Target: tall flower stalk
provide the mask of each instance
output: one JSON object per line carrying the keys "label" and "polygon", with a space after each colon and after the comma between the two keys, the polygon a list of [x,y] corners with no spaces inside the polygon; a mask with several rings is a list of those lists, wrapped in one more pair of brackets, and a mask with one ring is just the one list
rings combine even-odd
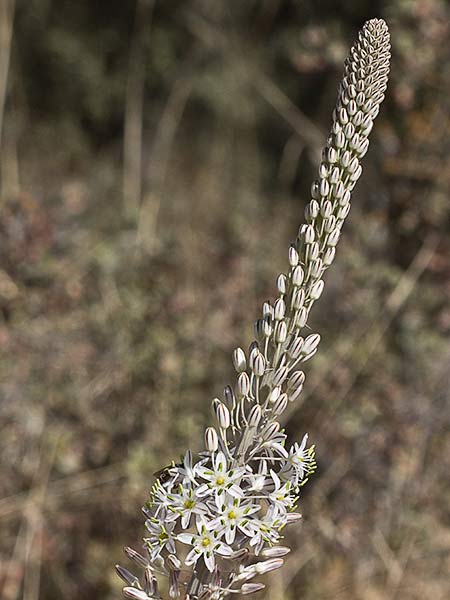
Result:
{"label": "tall flower stalk", "polygon": [[286,434],[280,424],[280,416],[302,393],[305,377],[301,366],[316,353],[320,340],[319,333],[303,334],[312,305],[323,294],[324,273],[334,260],[343,224],[350,210],[351,193],[362,172],[361,160],[368,150],[370,134],[387,86],[390,52],[388,27],[383,20],[373,19],[365,24],[348,56],[334,111],[331,131],[324,149],[317,179],[311,186],[311,198],[305,210],[306,223],[300,226],[297,238],[288,250],[289,268],[277,280],[278,296],[273,304],[266,302],[255,327],[256,337],[247,354],[239,347],[233,353],[233,362],[237,375],[235,385],[225,387],[222,399],[215,398],[212,403],[216,424],[205,430],[205,449],[195,459],[189,450],[178,465],[174,463],[159,473],[144,511],[147,531],[142,553],[126,548],[127,556],[144,571],[140,579],[121,566],[117,566],[118,573],[126,583],[123,593],[126,598],[137,600],[161,599],[158,582],[165,576],[169,582],[162,587],[169,597],[187,600],[220,600],[233,593],[249,594],[263,589],[264,585],[254,580],[258,575],[281,567],[289,548],[281,545],[283,527],[301,519],[297,506],[300,490],[315,469],[314,450],[305,434],[301,442],[288,447]]}

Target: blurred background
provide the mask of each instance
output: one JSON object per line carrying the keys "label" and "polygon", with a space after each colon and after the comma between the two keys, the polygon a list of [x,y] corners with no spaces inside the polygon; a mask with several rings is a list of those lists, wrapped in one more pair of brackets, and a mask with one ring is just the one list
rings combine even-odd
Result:
{"label": "blurred background", "polygon": [[327,274],[325,293],[312,313],[311,328],[322,333],[321,351],[307,367],[306,391],[285,425],[294,440],[308,431],[317,448],[319,470],[304,490],[301,508],[305,521],[286,533],[294,548],[283,571],[271,574],[268,592],[258,597],[272,600],[379,599],[446,599],[450,597],[450,410],[449,406],[450,314],[450,5],[442,0],[245,1],[171,0],[0,0],[0,428],[0,596],[2,600],[119,599],[122,584],[113,571],[116,561],[129,566],[121,551],[124,544],[139,548],[144,531],[140,508],[148,496],[153,472],[189,448],[200,450],[211,401],[232,378],[231,353],[236,345],[248,347],[263,300],[274,298],[276,275],[287,267],[287,247],[295,237],[326,136],[346,53],[364,21],[375,16],[388,20],[393,44],[392,75],[334,266]]}

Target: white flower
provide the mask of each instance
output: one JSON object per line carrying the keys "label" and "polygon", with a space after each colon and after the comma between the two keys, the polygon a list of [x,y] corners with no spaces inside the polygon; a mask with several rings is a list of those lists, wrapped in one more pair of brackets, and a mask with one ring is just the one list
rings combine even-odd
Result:
{"label": "white flower", "polygon": [[227,545],[219,540],[223,533],[216,530],[210,522],[199,520],[197,523],[197,528],[198,534],[184,533],[178,535],[177,538],[180,542],[193,546],[186,557],[185,562],[186,566],[194,565],[202,555],[206,566],[209,571],[213,573],[215,566],[215,554],[222,556],[227,557],[232,556],[233,550]]}
{"label": "white flower", "polygon": [[145,523],[146,527],[150,534],[150,537],[144,539],[150,549],[151,559],[155,560],[164,547],[170,553],[176,553],[175,540],[173,533],[175,522],[169,522],[165,519],[148,518]]}
{"label": "white flower", "polygon": [[274,517],[280,514],[284,514],[288,511],[293,510],[295,504],[296,498],[292,493],[292,485],[290,481],[282,483],[278,475],[271,469],[270,473],[275,486],[273,491],[267,496],[270,502],[274,512]]}
{"label": "white flower", "polygon": [[298,486],[305,476],[309,474],[315,465],[314,454],[314,447],[306,448],[308,438],[308,434],[305,434],[300,445],[296,443],[291,447],[287,461],[282,473],[280,475],[285,479],[290,479],[294,486]]}
{"label": "white flower", "polygon": [[181,516],[181,525],[183,529],[187,529],[189,527],[192,515],[205,516],[208,512],[207,505],[199,500],[197,488],[185,487],[179,484],[179,494],[168,494],[167,497],[170,503],[167,507],[170,512],[166,518],[170,521],[174,520]]}
{"label": "white flower", "polygon": [[268,481],[267,476],[268,470],[267,463],[264,459],[259,461],[258,473],[252,473],[247,476],[250,485],[248,489],[251,491],[261,492],[266,486]]}
{"label": "white flower", "polygon": [[264,442],[260,447],[265,449],[270,457],[280,456],[283,458],[288,458],[288,453],[284,446],[286,439],[286,435],[282,432],[277,432],[274,436]]}
{"label": "white flower", "polygon": [[270,507],[264,516],[259,519],[252,519],[249,523],[249,529],[251,532],[250,546],[254,547],[255,554],[258,555],[265,544],[271,546],[277,544],[281,537],[278,531],[284,524],[284,519],[280,520],[278,516],[274,512],[273,507]]}
{"label": "white flower", "polygon": [[199,462],[194,465],[192,463],[192,453],[189,449],[185,454],[183,461],[183,464],[178,466],[178,472],[179,476],[182,480],[183,485],[187,485],[189,481],[190,484],[196,485],[197,483],[195,479],[197,472],[198,468],[205,460]]}
{"label": "white flower", "polygon": [[208,482],[199,487],[197,491],[198,498],[214,493],[219,507],[220,505],[220,496],[226,492],[236,498],[242,498],[245,492],[237,485],[247,471],[243,467],[227,470],[227,460],[223,452],[219,452],[212,457],[212,468],[201,466],[198,469],[198,474]]}
{"label": "white flower", "polygon": [[237,498],[233,498],[227,495],[225,502],[219,509],[220,513],[217,518],[210,522],[210,526],[214,528],[220,528],[224,534],[227,544],[233,544],[238,529],[250,538],[252,533],[248,526],[249,522],[249,517],[256,512],[260,510],[260,506],[256,504],[252,504],[248,502],[242,502]]}

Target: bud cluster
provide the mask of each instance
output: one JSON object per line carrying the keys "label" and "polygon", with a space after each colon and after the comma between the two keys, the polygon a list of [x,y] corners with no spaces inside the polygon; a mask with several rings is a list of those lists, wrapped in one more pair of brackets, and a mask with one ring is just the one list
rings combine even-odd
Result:
{"label": "bud cluster", "polygon": [[280,415],[301,395],[305,379],[302,365],[316,353],[320,340],[319,333],[304,333],[311,307],[324,291],[323,275],[334,259],[343,223],[349,212],[351,193],[362,171],[360,162],[368,148],[368,137],[386,89],[389,67],[389,34],[385,21],[374,19],[365,24],[346,62],[330,134],[323,152],[318,179],[312,184],[311,197],[305,212],[306,220],[288,254],[289,270],[277,278],[278,296],[274,303],[264,302],[261,318],[255,324],[256,338],[247,352],[238,347],[231,358],[237,374],[235,385],[225,387],[222,399],[216,398],[211,402],[215,424],[205,430],[205,450],[194,460],[189,450],[180,464],[173,464],[160,473],[144,509],[147,533],[143,555],[127,548],[128,557],[145,571],[141,580],[122,567],[117,567],[118,573],[127,584],[123,591],[125,598],[140,600],[161,598],[158,588],[158,575],[168,577],[168,596],[172,598],[219,600],[231,593],[249,594],[264,588],[263,584],[252,581],[255,576],[280,568],[289,549],[280,545],[283,527],[302,518],[296,510],[299,491],[315,468],[314,447],[307,445],[308,435],[304,435],[302,442],[287,446],[287,437],[280,423]]}

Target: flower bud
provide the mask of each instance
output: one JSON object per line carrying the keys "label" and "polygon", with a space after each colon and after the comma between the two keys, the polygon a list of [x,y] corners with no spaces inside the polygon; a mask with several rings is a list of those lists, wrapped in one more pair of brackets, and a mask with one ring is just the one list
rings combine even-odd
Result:
{"label": "flower bud", "polygon": [[305,242],[306,244],[310,244],[314,242],[315,236],[314,228],[310,225],[308,225],[305,230],[304,235]]}
{"label": "flower bud", "polygon": [[216,411],[216,417],[220,428],[223,429],[227,429],[230,425],[230,413],[228,409],[224,403],[219,403],[221,404],[217,406]]}
{"label": "flower bud", "polygon": [[255,570],[258,574],[263,574],[280,568],[284,565],[284,560],[280,558],[273,558],[266,561],[260,562],[252,565]]}
{"label": "flower bud", "polygon": [[294,338],[290,344],[288,351],[288,355],[294,360],[296,360],[300,355],[302,351],[304,340],[301,336]]}
{"label": "flower bud", "polygon": [[242,595],[247,595],[258,592],[264,589],[265,585],[261,583],[246,583],[244,584],[243,584],[240,591]]}
{"label": "flower bud", "polygon": [[253,406],[249,414],[248,419],[248,423],[250,427],[257,427],[261,419],[262,415],[262,410],[261,406],[258,404],[254,406]]}
{"label": "flower bud", "polygon": [[131,586],[138,584],[139,584],[139,578],[125,568],[119,565],[115,565],[115,568],[117,573],[121,579]]}
{"label": "flower bud", "polygon": [[212,453],[217,451],[218,447],[218,436],[216,430],[212,427],[208,427],[205,431],[205,446],[208,451]]}
{"label": "flower bud", "polygon": [[310,245],[309,252],[309,256],[310,260],[314,260],[318,258],[320,253],[320,247],[318,242],[314,242]]}
{"label": "flower bud", "polygon": [[286,408],[288,403],[288,399],[286,393],[282,393],[278,398],[273,404],[272,406],[272,410],[275,415],[279,415],[283,413]]}
{"label": "flower bud", "polygon": [[296,288],[298,289],[294,289],[292,294],[291,301],[291,307],[297,310],[301,308],[303,306],[305,298],[305,293],[303,289],[301,288]]}
{"label": "flower bud", "polygon": [[268,396],[268,399],[269,403],[274,403],[280,395],[281,393],[281,388],[277,386],[278,387],[274,387],[270,392]]}
{"label": "flower bud", "polygon": [[297,319],[297,327],[301,328],[305,326],[308,318],[308,311],[306,307],[302,307],[299,311]]}
{"label": "flower bud", "polygon": [[299,256],[297,251],[295,247],[294,246],[290,246],[289,251],[289,263],[291,267],[295,267],[298,264],[299,260]]}
{"label": "flower bud", "polygon": [[261,433],[261,436],[264,441],[270,440],[271,439],[277,434],[280,429],[280,424],[275,421],[270,423],[265,427]]}
{"label": "flower bud", "polygon": [[235,403],[235,398],[233,390],[231,386],[227,385],[224,389],[224,393],[223,394],[225,402],[228,407],[229,408],[233,408],[233,407]]}
{"label": "flower bud", "polygon": [[288,513],[285,517],[287,521],[288,525],[289,524],[295,523],[302,519],[302,515],[300,513],[290,512],[292,513]]}
{"label": "flower bud", "polygon": [[304,277],[304,272],[301,266],[299,265],[298,265],[293,269],[292,274],[292,282],[294,286],[298,287],[302,285]]}
{"label": "flower bud", "polygon": [[324,287],[324,282],[323,280],[319,280],[311,287],[310,291],[310,295],[313,300],[317,300],[321,295],[323,291]]}
{"label": "flower bud", "polygon": [[328,246],[332,247],[336,246],[339,240],[340,236],[340,230],[336,227],[329,235],[326,242]]}
{"label": "flower bud", "polygon": [[243,372],[238,376],[236,387],[236,395],[240,398],[247,396],[249,392],[250,388],[250,384],[249,379],[247,373]]}
{"label": "flower bud", "polygon": [[303,385],[303,384],[305,380],[305,373],[302,371],[295,371],[291,376],[289,379],[288,384],[288,390],[294,390]]}
{"label": "flower bud", "polygon": [[328,195],[330,188],[329,184],[327,179],[321,179],[320,182],[319,192],[321,197],[325,197]]}
{"label": "flower bud", "polygon": [[267,557],[270,558],[279,558],[286,555],[291,552],[291,549],[287,547],[283,546],[273,546],[275,547],[270,547],[266,548],[261,551],[261,556]]}
{"label": "flower bud", "polygon": [[276,343],[284,343],[287,337],[287,326],[285,321],[279,321],[276,326],[275,329],[275,339]]}
{"label": "flower bud", "polygon": [[173,554],[169,554],[166,559],[166,564],[168,564],[169,568],[173,570],[179,570],[182,568],[182,564],[180,560],[177,556]]}
{"label": "flower bud", "polygon": [[280,294],[285,294],[286,292],[286,277],[284,274],[280,274],[277,279],[277,288]]}
{"label": "flower bud", "polygon": [[318,216],[320,208],[318,203],[316,199],[312,199],[307,206],[307,208],[306,213],[307,213],[306,217],[308,220],[308,217],[312,219],[314,219]]}
{"label": "flower bud", "polygon": [[141,590],[137,589],[133,587],[124,587],[122,591],[124,597],[130,600],[150,600],[150,598],[147,594],[147,593]]}
{"label": "flower bud", "polygon": [[305,340],[302,353],[305,355],[309,354],[317,348],[319,344],[321,339],[320,334],[316,333],[317,334],[312,334],[308,336]]}
{"label": "flower bud", "polygon": [[274,314],[273,308],[269,302],[264,302],[263,305],[262,313],[264,318],[268,317],[269,318],[273,318],[273,314]]}
{"label": "flower bud", "polygon": [[232,358],[235,369],[238,373],[245,371],[246,367],[246,357],[244,351],[240,348],[236,348],[233,352]]}
{"label": "flower bud", "polygon": [[253,365],[253,369],[252,369],[254,374],[257,378],[261,377],[264,373],[265,369],[265,359],[262,353],[258,352],[257,356],[255,357]]}
{"label": "flower bud", "polygon": [[330,201],[326,200],[321,206],[321,207],[320,211],[323,218],[328,218],[332,213],[332,205]]}
{"label": "flower bud", "polygon": [[281,298],[279,298],[275,301],[274,306],[274,319],[277,321],[284,319],[286,308],[284,300]]}
{"label": "flower bud", "polygon": [[335,251],[336,253],[335,247],[328,247],[324,254],[323,260],[323,264],[328,267],[330,265],[331,265],[335,257]]}
{"label": "flower bud", "polygon": [[272,385],[273,387],[277,387],[281,385],[283,383],[287,376],[288,372],[288,368],[286,367],[278,367],[280,368],[276,369],[273,375],[272,380]]}

